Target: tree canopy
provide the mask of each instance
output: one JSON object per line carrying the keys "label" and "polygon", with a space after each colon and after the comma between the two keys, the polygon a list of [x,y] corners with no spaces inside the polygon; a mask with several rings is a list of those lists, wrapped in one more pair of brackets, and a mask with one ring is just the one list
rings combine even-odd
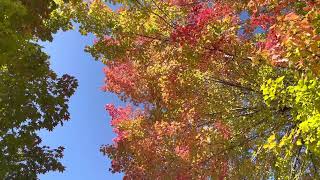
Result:
{"label": "tree canopy", "polygon": [[[31,177],[35,179],[37,173],[44,173],[50,170],[65,170],[58,159],[62,157],[62,147],[55,150],[40,146],[41,140],[35,132],[40,129],[52,129],[69,118],[67,102],[77,85],[76,80],[66,74],[59,79],[49,68],[48,57],[35,42],[39,40],[52,40],[51,34],[60,28],[67,30],[70,26],[70,19],[80,24],[80,32],[84,34],[93,33],[96,37],[94,44],[85,49],[95,58],[105,64],[105,84],[101,90],[115,93],[129,105],[125,107],[116,107],[112,104],[106,104],[116,136],[113,144],[102,146],[100,151],[112,159],[110,171],[124,173],[124,179],[320,179],[320,62],[320,2],[316,0],[214,0],[112,0],[107,3],[101,0],[72,0],[65,4],[61,0],[49,1],[0,0],[0,56],[1,60],[0,69],[1,82],[0,89],[0,175],[9,178]],[[121,4],[120,9],[115,11],[108,7],[110,3]]]}
{"label": "tree canopy", "polygon": [[42,47],[36,43],[40,40],[52,40],[52,34],[61,28],[67,30],[71,25],[69,20],[59,15],[58,5],[64,1],[42,0],[0,0],[0,179],[37,179],[38,174],[43,174],[49,171],[64,171],[64,166],[58,161],[63,155],[63,146],[53,149],[43,144],[41,139],[37,133],[40,130],[53,130],[58,124],[62,124],[69,119],[68,105],[67,104],[69,98],[74,92],[77,85],[77,81],[74,77],[67,75],[60,77],[49,68],[49,56],[42,51]]}
{"label": "tree canopy", "polygon": [[97,0],[74,3],[65,8],[64,16],[71,17],[81,24],[80,30],[83,34],[94,33],[96,37],[95,44],[85,49],[106,65],[104,71],[106,76],[103,90],[115,93],[129,105],[125,107],[116,107],[109,103],[106,108],[112,118],[111,123],[117,136],[114,140],[114,144],[103,146],[100,150],[112,159],[111,171],[125,173],[125,179],[267,179],[318,179],[320,175],[320,106],[319,61],[320,29],[319,1],[313,0],[242,0],[238,1],[224,0],[118,0],[108,2],[121,4],[121,9],[114,11],[104,2]]}

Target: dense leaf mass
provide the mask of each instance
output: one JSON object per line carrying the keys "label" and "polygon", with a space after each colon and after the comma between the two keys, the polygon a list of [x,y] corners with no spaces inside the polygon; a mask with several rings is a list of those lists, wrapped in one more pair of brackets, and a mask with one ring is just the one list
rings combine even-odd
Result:
{"label": "dense leaf mass", "polygon": [[[104,90],[112,92],[131,105],[126,108],[106,106],[112,118],[111,124],[117,135],[114,144],[104,146],[100,149],[112,160],[111,172],[123,172],[125,179],[298,179],[320,179],[320,99],[319,88],[320,2],[315,0],[241,0],[237,1],[225,0],[116,0],[110,2],[121,3],[121,9],[113,11],[101,0],[93,0],[88,2],[74,2],[65,8],[65,14],[81,24],[80,30],[83,34],[92,33],[96,35],[96,42],[85,50],[106,64],[105,72],[106,76]],[[243,16],[248,13],[248,18]]]}
{"label": "dense leaf mass", "polygon": [[37,179],[38,174],[43,174],[49,171],[64,171],[65,167],[58,161],[63,157],[63,146],[53,149],[42,144],[41,139],[38,135],[39,130],[53,130],[58,124],[62,124],[70,118],[67,103],[69,98],[74,92],[77,86],[77,82],[75,78],[68,75],[64,75],[59,78],[49,67],[49,57],[43,52],[41,47],[36,43],[39,40],[52,40],[52,33],[56,32],[59,28],[67,29],[70,24],[66,17],[59,16],[58,9],[58,1],[46,0],[0,0],[0,179]]}

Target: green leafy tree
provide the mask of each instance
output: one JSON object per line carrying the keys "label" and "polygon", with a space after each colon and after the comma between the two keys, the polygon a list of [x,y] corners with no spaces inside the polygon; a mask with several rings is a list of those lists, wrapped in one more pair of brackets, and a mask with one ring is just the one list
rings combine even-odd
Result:
{"label": "green leafy tree", "polygon": [[58,147],[56,150],[41,144],[41,138],[37,135],[37,131],[45,129],[51,131],[58,125],[61,124],[69,119],[69,115],[67,101],[74,92],[77,86],[77,80],[73,77],[66,75],[59,77],[49,68],[49,57],[42,51],[42,47],[35,43],[40,40],[52,40],[52,34],[61,28],[64,30],[70,29],[71,25],[68,19],[59,15],[59,5],[64,2],[49,0],[0,0],[0,179],[37,179],[37,175],[45,173],[49,171],[64,171],[65,167],[58,160],[63,157],[63,147]]}

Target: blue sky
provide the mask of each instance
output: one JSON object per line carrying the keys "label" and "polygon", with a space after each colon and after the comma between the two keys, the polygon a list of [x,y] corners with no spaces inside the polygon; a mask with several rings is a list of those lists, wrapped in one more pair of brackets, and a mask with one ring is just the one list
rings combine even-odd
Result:
{"label": "blue sky", "polygon": [[105,104],[110,103],[114,103],[117,105],[123,105],[115,95],[101,91],[100,88],[103,84],[104,75],[102,69],[105,66],[100,62],[93,59],[90,54],[84,52],[84,47],[89,44],[93,44],[93,36],[81,36],[76,30],[65,32],[58,32],[54,37],[53,42],[48,42],[40,43],[44,46],[44,50],[50,55],[51,68],[60,75],[67,73],[77,78],[79,82],[79,86],[74,95],[70,98],[69,111],[71,114],[71,119],[62,126],[57,127],[53,132],[41,131],[40,134],[43,139],[43,143],[52,147],[65,146],[64,158],[61,160],[66,167],[66,171],[63,173],[52,172],[38,177],[42,180],[69,180],[73,179],[82,180],[89,180],[111,179],[113,180],[122,179],[122,175],[112,173],[108,171],[110,164],[110,160],[103,156],[99,151],[100,146],[104,144],[110,144],[115,136],[110,125],[110,118],[104,108]]}

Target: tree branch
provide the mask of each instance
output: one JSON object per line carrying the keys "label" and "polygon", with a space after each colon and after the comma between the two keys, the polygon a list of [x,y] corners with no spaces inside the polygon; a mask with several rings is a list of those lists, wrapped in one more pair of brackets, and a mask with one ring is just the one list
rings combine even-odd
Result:
{"label": "tree branch", "polygon": [[249,91],[253,92],[258,93],[257,91],[251,88],[242,86],[241,84],[228,81],[219,79],[211,78],[210,79],[211,81],[222,84],[228,86],[233,87],[247,91]]}

